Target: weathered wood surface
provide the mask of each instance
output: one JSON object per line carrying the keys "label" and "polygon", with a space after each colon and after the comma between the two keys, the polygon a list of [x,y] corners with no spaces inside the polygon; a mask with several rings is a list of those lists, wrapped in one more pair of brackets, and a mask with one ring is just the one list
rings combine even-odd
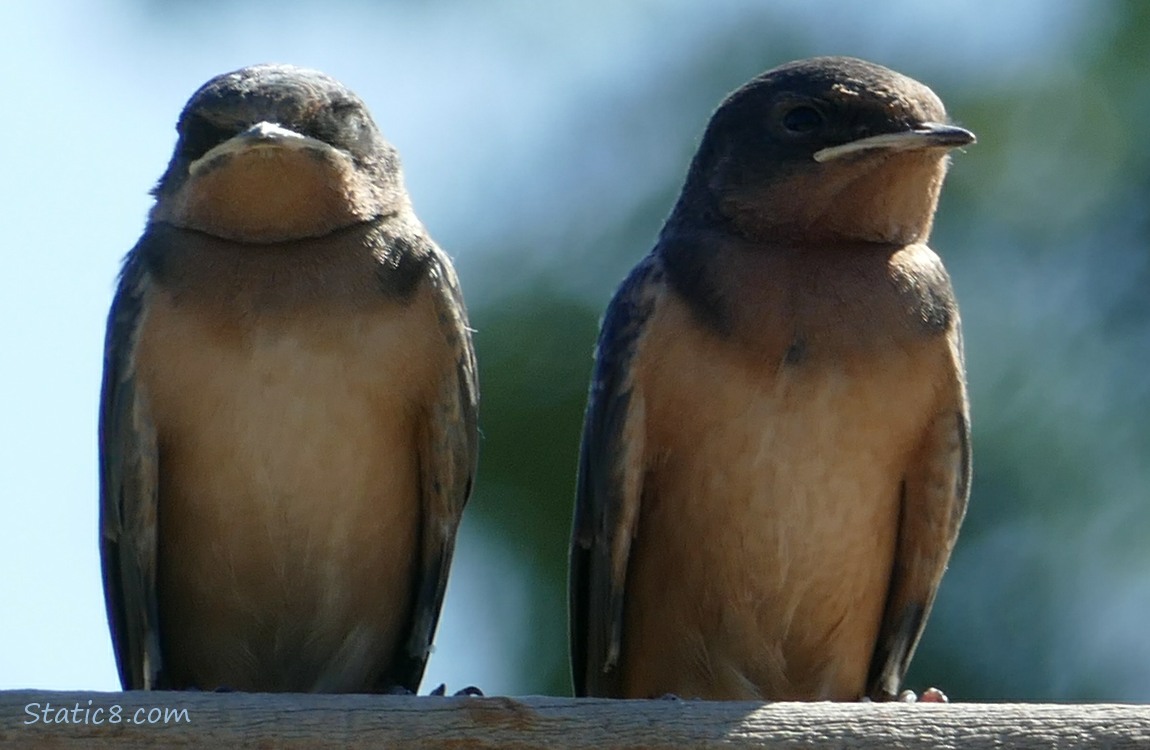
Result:
{"label": "weathered wood surface", "polygon": [[220,748],[453,748],[551,749],[614,748],[670,749],[675,748],[964,748],[1150,748],[1150,707],[1126,705],[973,704],[867,704],[577,700],[545,697],[509,698],[292,695],[288,694],[0,691],[0,747],[107,748],[207,747]]}

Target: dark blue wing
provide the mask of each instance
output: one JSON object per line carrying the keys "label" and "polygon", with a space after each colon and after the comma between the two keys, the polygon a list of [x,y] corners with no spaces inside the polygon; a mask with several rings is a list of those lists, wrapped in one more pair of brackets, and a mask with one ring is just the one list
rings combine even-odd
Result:
{"label": "dark blue wing", "polygon": [[155,576],[156,570],[157,448],[153,425],[136,385],[133,352],[148,276],[143,267],[144,248],[150,240],[146,233],[125,261],[107,323],[99,421],[100,541],[106,607],[121,683],[125,689],[144,689],[156,687],[160,664]]}
{"label": "dark blue wing", "polygon": [[605,314],[596,351],[595,368],[585,415],[578,476],[570,561],[569,606],[572,668],[576,696],[617,693],[611,686],[620,652],[626,560],[638,508],[643,466],[642,445],[631,439],[642,434],[642,425],[633,424],[641,414],[631,376],[632,361],[662,285],[662,272],[656,255],[649,256],[634,269],[616,293]]}

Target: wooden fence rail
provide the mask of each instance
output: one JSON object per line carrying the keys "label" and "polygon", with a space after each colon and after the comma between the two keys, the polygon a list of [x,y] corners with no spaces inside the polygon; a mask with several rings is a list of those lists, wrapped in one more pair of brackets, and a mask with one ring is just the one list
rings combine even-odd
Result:
{"label": "wooden fence rail", "polygon": [[508,698],[152,692],[101,693],[19,690],[0,692],[0,748],[140,748],[177,747],[242,748],[448,748],[456,750],[475,748],[576,750],[584,748],[655,749],[688,748],[860,748],[964,748],[1113,748],[1150,749],[1150,706],[1117,705],[983,704],[866,704],[579,700],[545,697]]}

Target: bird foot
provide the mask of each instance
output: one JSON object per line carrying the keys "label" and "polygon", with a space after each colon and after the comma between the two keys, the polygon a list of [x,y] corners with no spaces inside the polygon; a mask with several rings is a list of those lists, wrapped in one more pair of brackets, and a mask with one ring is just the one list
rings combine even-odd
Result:
{"label": "bird foot", "polygon": [[[455,697],[485,697],[484,693],[478,688],[474,686],[468,686],[452,694]],[[442,697],[446,696],[446,684],[441,684],[429,693],[430,696]]]}
{"label": "bird foot", "polygon": [[921,696],[916,695],[913,690],[903,690],[897,697],[898,702],[911,703],[949,703],[948,697],[939,689],[932,687],[924,691]]}
{"label": "bird foot", "polygon": [[485,697],[483,692],[478,687],[472,686],[468,686],[452,694],[456,697],[466,696],[477,697]]}

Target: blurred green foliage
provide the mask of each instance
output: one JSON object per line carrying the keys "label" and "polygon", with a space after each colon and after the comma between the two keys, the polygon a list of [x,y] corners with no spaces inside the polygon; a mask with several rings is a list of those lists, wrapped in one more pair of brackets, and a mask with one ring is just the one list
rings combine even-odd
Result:
{"label": "blurred green foliage", "polygon": [[590,306],[537,288],[475,311],[473,319],[482,398],[481,466],[479,483],[468,512],[485,515],[485,528],[494,531],[498,542],[513,552],[526,572],[531,597],[529,658],[522,667],[523,693],[569,694],[566,661],[566,596],[564,588],[570,512],[583,404],[592,361],[589,349],[597,331],[597,315]]}

